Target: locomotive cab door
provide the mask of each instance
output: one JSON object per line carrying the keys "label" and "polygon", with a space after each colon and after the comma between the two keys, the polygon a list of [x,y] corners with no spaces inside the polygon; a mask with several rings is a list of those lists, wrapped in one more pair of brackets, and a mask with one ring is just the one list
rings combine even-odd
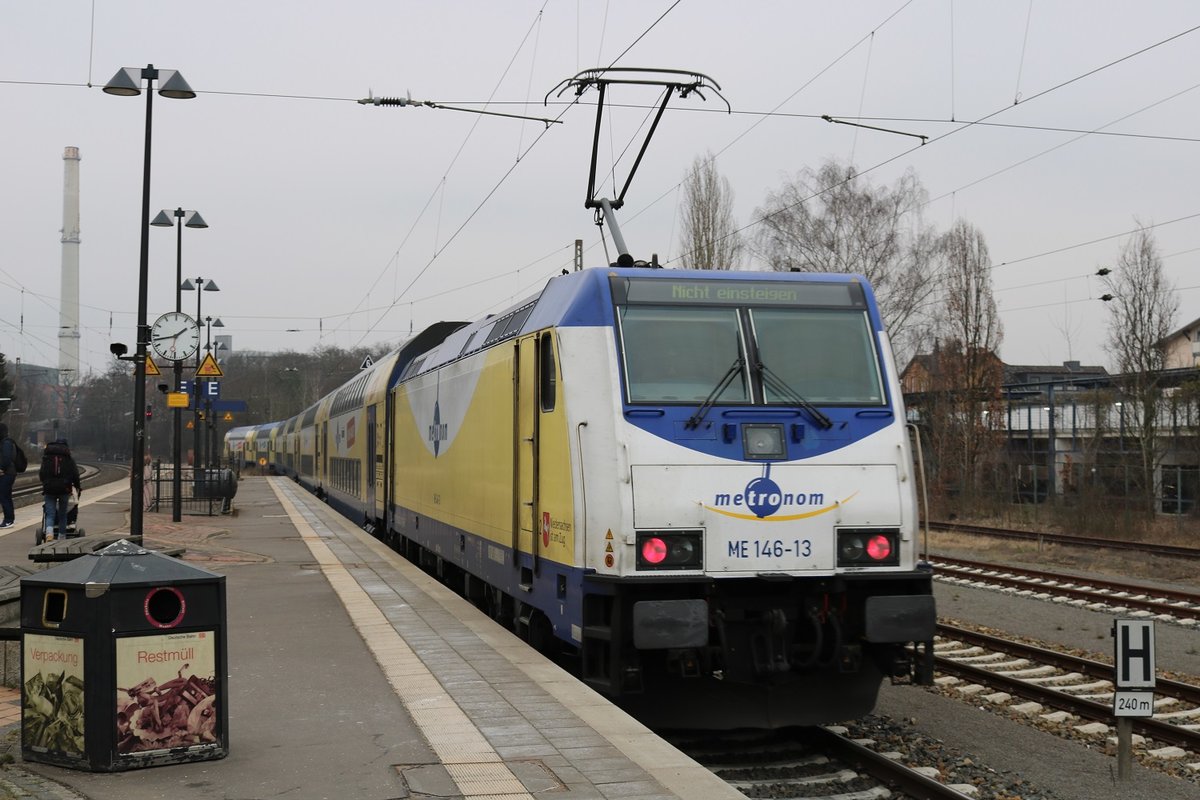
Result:
{"label": "locomotive cab door", "polygon": [[514,491],[512,515],[512,529],[515,566],[520,570],[519,584],[526,590],[532,588],[533,580],[538,571],[542,529],[540,503],[540,403],[541,343],[544,338],[549,343],[550,333],[544,332],[537,335],[520,338],[514,342],[513,361],[513,430],[514,434],[513,449]]}

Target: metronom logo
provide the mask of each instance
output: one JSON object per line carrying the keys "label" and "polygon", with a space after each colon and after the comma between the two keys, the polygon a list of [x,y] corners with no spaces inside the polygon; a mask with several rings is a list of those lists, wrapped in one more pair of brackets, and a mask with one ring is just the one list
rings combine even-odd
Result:
{"label": "metronom logo", "polygon": [[[770,464],[764,466],[764,474],[751,480],[741,492],[718,493],[714,495],[712,505],[706,507],[719,513],[745,519],[763,519],[784,520],[817,515],[833,509],[850,498],[826,504],[826,495],[824,491],[784,491],[770,476]],[[781,509],[801,509],[805,509],[802,513],[775,517]],[[745,509],[753,515],[738,513],[734,509]]]}

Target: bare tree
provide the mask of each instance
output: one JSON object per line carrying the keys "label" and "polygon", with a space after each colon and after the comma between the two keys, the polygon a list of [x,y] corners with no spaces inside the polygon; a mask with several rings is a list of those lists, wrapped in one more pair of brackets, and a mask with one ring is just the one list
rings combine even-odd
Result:
{"label": "bare tree", "polygon": [[732,214],[733,193],[728,180],[717,172],[713,155],[709,152],[703,157],[697,156],[684,180],[683,225],[680,237],[681,259],[685,268],[694,269],[725,270],[738,269],[743,243]]}
{"label": "bare tree", "polygon": [[944,466],[953,465],[954,478],[967,496],[974,495],[979,488],[985,462],[993,459],[999,448],[1000,399],[1004,368],[997,354],[1004,335],[993,295],[989,254],[983,234],[968,222],[960,220],[938,240],[936,251],[945,297],[936,324],[949,343],[937,352],[945,396],[938,405],[944,412],[937,422],[941,432],[941,451],[937,455]]}
{"label": "bare tree", "polygon": [[977,365],[992,360],[981,357],[997,352],[1003,339],[1003,327],[999,317],[992,289],[990,256],[983,234],[970,223],[960,220],[938,240],[937,251],[945,298],[940,324],[950,337],[962,342],[965,351],[981,356],[969,364],[971,371],[965,376],[971,389],[986,386],[985,380],[993,376]]}
{"label": "bare tree", "polygon": [[1164,339],[1174,329],[1179,301],[1172,284],[1165,276],[1157,245],[1149,228],[1141,228],[1124,244],[1113,268],[1102,280],[1110,295],[1108,344],[1126,399],[1134,405],[1130,413],[1141,456],[1142,486],[1145,492],[1146,510],[1151,514],[1157,509],[1155,475],[1163,454],[1156,435],[1156,423],[1163,400],[1161,381],[1165,360]]}
{"label": "bare tree", "polygon": [[0,352],[0,415],[4,414],[12,403],[16,398],[13,391],[14,385],[7,375],[6,359],[4,353]]}
{"label": "bare tree", "polygon": [[935,237],[932,228],[924,223],[921,210],[927,194],[913,171],[907,172],[891,186],[874,186],[858,176],[854,167],[829,161],[815,172],[808,168],[767,197],[765,204],[755,212],[761,221],[754,245],[756,254],[773,269],[864,274],[873,286],[899,362],[905,362],[927,332],[926,315],[936,284],[932,278]]}

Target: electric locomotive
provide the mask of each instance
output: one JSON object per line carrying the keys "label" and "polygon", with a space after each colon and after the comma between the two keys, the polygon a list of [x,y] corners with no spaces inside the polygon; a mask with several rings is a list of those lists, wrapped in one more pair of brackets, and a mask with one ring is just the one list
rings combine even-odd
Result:
{"label": "electric locomotive", "polygon": [[554,277],[539,295],[499,315],[461,327],[407,364],[390,390],[390,485],[385,537],[542,650],[577,652],[582,679],[651,723],[719,726],[813,724],[858,716],[872,709],[882,678],[928,680],[935,618],[930,572],[917,564],[915,482],[896,368],[870,288],[861,276],[601,268]]}
{"label": "electric locomotive", "polygon": [[894,357],[870,286],[858,275],[667,270],[637,266],[615,222],[633,173],[615,199],[596,197],[597,146],[606,89],[618,84],[663,86],[659,117],[671,96],[694,97],[720,88],[701,73],[612,68],[583,71],[560,87],[600,91],[586,206],[605,222],[619,253],[616,266],[578,270],[551,279],[539,294],[482,321],[437,323],[298,416],[270,428],[270,456],[277,465],[549,655],[571,654],[582,680],[653,725],[719,728],[827,723],[859,716],[873,709],[882,680],[931,682],[935,613],[929,568],[917,561],[916,481]]}

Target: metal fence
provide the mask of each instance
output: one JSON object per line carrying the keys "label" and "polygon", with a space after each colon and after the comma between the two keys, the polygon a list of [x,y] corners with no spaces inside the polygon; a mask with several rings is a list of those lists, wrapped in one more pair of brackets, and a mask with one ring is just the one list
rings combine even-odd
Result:
{"label": "metal fence", "polygon": [[[182,514],[210,516],[233,513],[233,499],[236,494],[238,477],[234,471],[225,467],[196,468],[186,465],[181,468],[180,481],[180,506]],[[174,465],[156,461],[152,466],[154,475],[148,482],[149,493],[148,510],[156,512],[170,513],[174,507]]]}

